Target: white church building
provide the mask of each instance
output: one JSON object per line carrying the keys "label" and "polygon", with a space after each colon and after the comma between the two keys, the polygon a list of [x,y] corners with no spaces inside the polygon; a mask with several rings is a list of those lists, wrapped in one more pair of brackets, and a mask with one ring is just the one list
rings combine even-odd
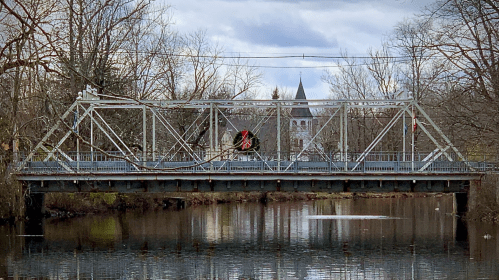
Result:
{"label": "white church building", "polygon": [[[312,114],[308,106],[305,106],[300,108],[294,108],[291,110],[290,125],[289,129],[290,133],[290,148],[291,154],[295,157],[301,153],[299,160],[308,160],[311,154],[315,154],[319,153],[323,150],[321,145],[311,141],[316,132],[316,128],[318,124],[318,120]],[[308,105],[304,89],[300,78],[299,86],[294,100],[298,100],[300,105]]]}

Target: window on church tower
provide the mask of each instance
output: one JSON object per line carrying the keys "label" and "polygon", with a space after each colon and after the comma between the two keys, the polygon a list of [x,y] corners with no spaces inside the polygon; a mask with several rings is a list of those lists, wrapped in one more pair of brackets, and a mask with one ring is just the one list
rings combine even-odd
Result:
{"label": "window on church tower", "polygon": [[306,123],[303,119],[301,122],[301,126],[305,126],[306,124]]}
{"label": "window on church tower", "polygon": [[297,126],[297,122],[295,121],[291,122],[293,123],[293,126]]}
{"label": "window on church tower", "polygon": [[300,139],[299,142],[299,148],[302,149],[303,147],[303,139]]}

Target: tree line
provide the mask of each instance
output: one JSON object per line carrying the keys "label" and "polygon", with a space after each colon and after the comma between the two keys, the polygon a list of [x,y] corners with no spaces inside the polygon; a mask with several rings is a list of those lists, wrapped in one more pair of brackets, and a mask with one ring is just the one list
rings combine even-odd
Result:
{"label": "tree line", "polygon": [[[339,70],[324,73],[322,80],[330,85],[330,90],[336,98],[368,99],[377,98],[413,98],[423,105],[435,121],[461,150],[469,154],[486,153],[497,155],[499,144],[499,23],[499,2],[491,0],[437,0],[418,14],[398,24],[385,41],[381,50],[369,50],[369,58],[360,59],[350,58],[345,51],[343,61],[338,61]],[[385,115],[389,119],[395,112],[366,110],[353,112],[354,118],[350,121],[358,123],[351,128],[350,134],[360,136],[356,147],[360,150],[380,131],[381,126],[373,125],[375,119]],[[388,143],[393,147],[401,144],[388,134]],[[430,147],[422,143],[418,143],[421,148]],[[415,137],[421,136],[420,130]],[[379,118],[380,123],[386,122]]]}
{"label": "tree line", "polygon": [[[97,89],[99,94],[137,99],[167,99],[174,100],[251,98],[261,84],[262,73],[245,61],[235,58],[223,58],[223,47],[210,43],[204,32],[181,34],[173,29],[173,16],[168,6],[158,6],[149,1],[112,0],[94,1],[72,0],[0,0],[0,141],[3,158],[10,162],[12,146],[15,138],[24,149],[34,146],[87,84]],[[419,101],[457,146],[469,152],[484,152],[497,153],[499,130],[499,62],[498,58],[499,4],[491,0],[438,0],[416,16],[398,24],[380,50],[370,49],[368,58],[362,59],[349,57],[347,52],[342,53],[343,60],[337,62],[337,70],[324,72],[323,81],[329,84],[333,98],[346,99],[384,99],[413,98]],[[395,114],[393,110],[351,109],[348,129],[351,149],[362,152]],[[127,128],[121,133],[124,138],[140,126],[140,112],[135,116],[111,116]],[[185,110],[175,113],[177,127],[181,132],[192,121],[193,113]],[[400,150],[400,137],[391,132],[386,137],[383,150]],[[322,138],[323,146],[333,150],[336,129],[332,128]],[[421,148],[431,147],[428,139],[416,137]]]}
{"label": "tree line", "polygon": [[[28,0],[0,0],[0,141],[3,147],[2,152],[7,159],[14,139],[19,139],[20,146],[29,147],[41,139],[40,133],[48,130],[58,118],[76,98],[79,91],[90,85],[98,90],[99,94],[137,99],[176,99],[234,98],[251,94],[261,81],[261,73],[240,59],[229,61],[219,55],[224,52],[222,47],[208,42],[205,32],[200,31],[190,34],[181,34],[172,28],[172,15],[169,6],[159,6],[150,1],[110,0],[99,1],[65,0],[32,1]],[[130,122],[125,125],[131,129],[140,118],[129,117],[118,121]]]}

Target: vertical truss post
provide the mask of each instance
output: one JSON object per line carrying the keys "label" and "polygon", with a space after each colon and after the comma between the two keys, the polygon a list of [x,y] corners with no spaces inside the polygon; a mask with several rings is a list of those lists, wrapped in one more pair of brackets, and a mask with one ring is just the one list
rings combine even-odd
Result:
{"label": "vertical truss post", "polygon": [[147,108],[144,104],[143,106],[143,115],[142,113],[143,121],[143,145],[142,143],[143,147],[142,161],[144,161],[144,165],[146,165],[147,157],[147,140],[146,135],[147,131],[146,122],[146,113]]}
{"label": "vertical truss post", "polygon": [[213,152],[213,120],[214,114],[213,109],[213,102],[210,102],[210,107],[209,126],[209,145],[210,145],[209,149],[209,153],[207,156],[208,160],[210,160],[210,170],[213,171],[213,164],[211,160]]}
{"label": "vertical truss post", "polygon": [[77,101],[78,105],[76,107],[76,113],[75,120],[76,124],[74,129],[76,130],[77,142],[77,172],[79,172],[80,166],[80,152],[79,134],[79,109],[80,103],[81,102]]}
{"label": "vertical truss post", "polygon": [[90,148],[91,154],[90,152],[91,157],[91,161],[94,161],[94,143],[93,126],[93,105],[91,105],[90,118]]}
{"label": "vertical truss post", "polygon": [[414,172],[415,168],[414,164],[415,156],[415,133],[416,133],[415,128],[415,124],[416,124],[415,119],[414,102],[412,105],[412,114],[411,119],[412,117],[411,123],[412,127],[411,128],[412,133],[411,136],[411,171]]}
{"label": "vertical truss post", "polygon": [[156,115],[154,114],[152,114],[152,160],[155,161],[156,161]]}
{"label": "vertical truss post", "polygon": [[343,142],[344,148],[344,155],[345,167],[345,171],[348,171],[348,127],[347,129],[348,121],[347,115],[348,113],[348,104],[346,101],[344,104],[343,114],[344,128],[344,134],[343,132],[344,138]]}
{"label": "vertical truss post", "polygon": [[214,105],[214,124],[215,128],[214,133],[214,144],[215,150],[217,150],[221,147],[219,147],[218,137],[219,139],[219,134],[218,117],[218,106]]}
{"label": "vertical truss post", "polygon": [[281,104],[279,101],[275,101],[277,102],[276,106],[277,104],[277,152],[278,168],[279,173],[281,170],[281,127]]}
{"label": "vertical truss post", "polygon": [[[344,161],[344,148],[343,141],[344,135],[343,137],[344,132],[343,123],[343,114],[344,113],[340,112],[340,137],[339,141],[340,153],[340,161]],[[341,108],[343,111],[343,105],[342,103]]]}
{"label": "vertical truss post", "polygon": [[402,137],[403,143],[403,157],[402,162],[406,161],[406,119],[406,114],[404,110],[403,116],[403,120],[402,118],[403,123],[402,128],[402,133],[403,139]]}

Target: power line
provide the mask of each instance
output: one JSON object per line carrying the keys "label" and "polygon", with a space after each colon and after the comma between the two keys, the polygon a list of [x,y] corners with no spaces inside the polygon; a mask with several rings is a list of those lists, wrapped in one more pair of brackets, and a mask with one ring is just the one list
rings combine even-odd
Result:
{"label": "power line", "polygon": [[[255,68],[278,69],[323,69],[332,68],[353,67],[366,66],[378,63],[385,63],[383,62],[376,62],[372,61],[372,62],[361,63],[349,64],[324,65],[308,66],[283,66],[261,65],[246,65],[242,64],[220,63],[214,63],[218,65],[233,67],[244,66],[246,66]],[[404,63],[410,61],[408,60],[395,60],[390,63]]]}
{"label": "power line", "polygon": [[[145,54],[150,55],[171,56],[176,57],[199,58],[226,59],[294,59],[299,58],[303,59],[307,58],[322,59],[410,59],[410,56],[374,56],[376,57],[368,56],[339,56],[317,55],[307,55],[303,54],[295,55],[277,55],[255,56],[215,55],[206,55],[186,54],[170,52],[148,51],[140,51],[118,50],[110,53],[125,54]],[[101,53],[105,53],[102,51],[83,51],[83,53],[90,54]],[[422,58],[430,58],[435,57],[434,55],[429,55]]]}
{"label": "power line", "polygon": [[[366,66],[375,63],[386,63],[385,61],[377,62],[378,59],[387,59],[392,60],[387,63],[404,63],[410,61],[411,57],[407,56],[380,56],[376,57],[364,56],[339,56],[317,55],[307,55],[303,54],[299,55],[284,55],[250,56],[236,56],[214,55],[202,55],[160,52],[156,51],[136,51],[121,50],[112,52],[110,52],[118,55],[122,54],[126,55],[139,54],[176,57],[209,59],[213,59],[213,64],[221,66],[236,67],[241,67],[245,66],[253,68],[276,69],[323,69],[332,68],[351,67]],[[234,63],[228,63],[216,61],[218,59],[233,59],[256,60],[279,59],[295,59],[338,60],[343,60],[354,59],[363,60],[372,59],[374,61],[354,63],[344,63],[346,64],[337,63],[333,65],[297,66],[286,66],[264,65],[253,65]],[[103,51],[83,51],[87,54],[104,53]],[[427,58],[433,58],[436,56],[427,56]]]}

